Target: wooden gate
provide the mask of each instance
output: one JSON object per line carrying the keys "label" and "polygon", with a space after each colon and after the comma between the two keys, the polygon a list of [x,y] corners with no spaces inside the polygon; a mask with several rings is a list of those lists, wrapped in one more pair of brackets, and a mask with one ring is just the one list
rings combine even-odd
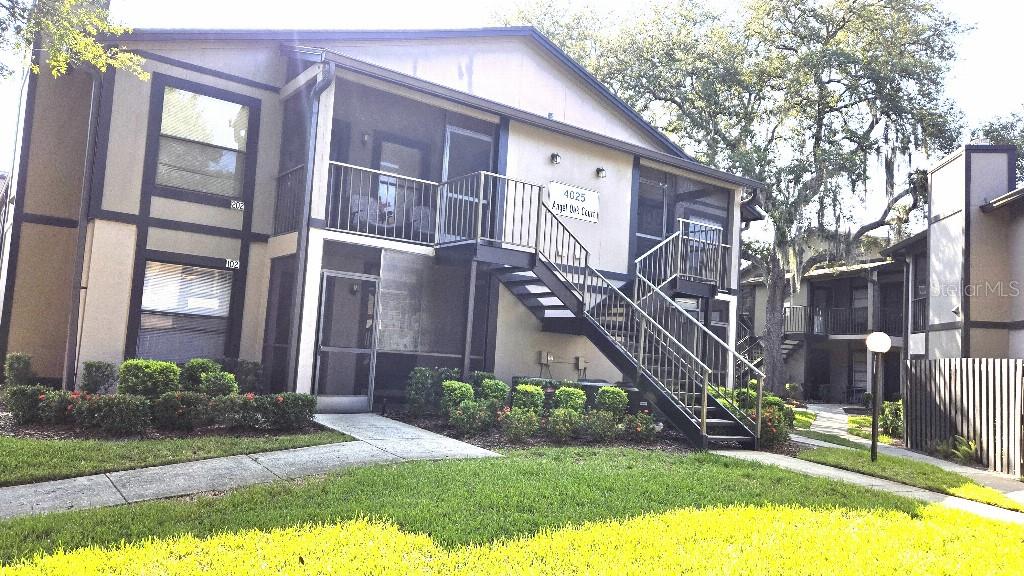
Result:
{"label": "wooden gate", "polygon": [[1024,359],[951,358],[931,360],[910,360],[902,384],[906,423],[905,436],[908,448],[925,451],[938,442],[945,442],[956,434],[976,443],[978,458],[993,471],[1021,475],[1022,461],[1022,414],[1024,410]]}

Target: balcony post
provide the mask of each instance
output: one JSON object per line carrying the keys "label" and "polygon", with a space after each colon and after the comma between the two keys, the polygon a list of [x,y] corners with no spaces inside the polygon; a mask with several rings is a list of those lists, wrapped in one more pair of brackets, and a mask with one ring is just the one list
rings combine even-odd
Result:
{"label": "balcony post", "polygon": [[475,237],[478,241],[482,239],[483,225],[483,214],[484,192],[486,177],[485,173],[479,172],[478,189],[477,210],[475,228]]}

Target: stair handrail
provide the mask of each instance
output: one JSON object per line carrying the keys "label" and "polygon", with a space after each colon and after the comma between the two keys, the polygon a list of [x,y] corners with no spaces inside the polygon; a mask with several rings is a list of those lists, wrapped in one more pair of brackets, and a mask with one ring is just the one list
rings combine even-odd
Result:
{"label": "stair handrail", "polygon": [[721,346],[729,356],[730,366],[736,358],[744,364],[757,375],[757,389],[755,417],[751,418],[729,398],[725,395],[718,399],[720,403],[724,402],[729,404],[734,410],[730,410],[734,415],[746,417],[755,429],[756,438],[760,439],[763,392],[763,382],[766,374],[751,363],[751,362],[722,340],[712,331],[694,318],[691,314],[638,272],[635,279],[646,284],[651,291],[643,298],[654,296],[662,299],[699,329],[703,334]]}

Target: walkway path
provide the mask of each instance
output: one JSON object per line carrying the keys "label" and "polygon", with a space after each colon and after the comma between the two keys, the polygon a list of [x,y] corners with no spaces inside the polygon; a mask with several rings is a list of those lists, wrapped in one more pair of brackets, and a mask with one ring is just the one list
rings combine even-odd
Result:
{"label": "walkway path", "polygon": [[832,479],[944,506],[965,511],[991,519],[1024,524],[1024,514],[952,496],[945,495],[879,478],[806,461],[780,454],[740,450],[719,450],[714,453],[739,459],[776,466],[804,474]]}
{"label": "walkway path", "polygon": [[[1000,491],[1016,501],[1024,503],[1024,483],[1012,476],[974,467],[959,464],[910,450],[903,447],[879,444],[879,452],[887,455],[906,458],[934,465],[945,470],[957,473],[972,479],[977,483]],[[833,434],[868,447],[871,441],[847,433],[847,416],[841,405],[827,404],[809,404],[807,409],[817,414],[817,418],[811,425],[811,431]],[[791,436],[794,441],[816,446],[829,447],[837,447],[837,445],[797,435]]]}
{"label": "walkway path", "polygon": [[263,453],[225,457],[23,485],[0,488],[0,519],[58,511],[118,505],[148,500],[223,491],[250,485],[319,474],[352,466],[411,460],[488,457],[499,454],[374,414],[332,415],[317,415],[316,420],[323,425],[355,437],[355,441]]}

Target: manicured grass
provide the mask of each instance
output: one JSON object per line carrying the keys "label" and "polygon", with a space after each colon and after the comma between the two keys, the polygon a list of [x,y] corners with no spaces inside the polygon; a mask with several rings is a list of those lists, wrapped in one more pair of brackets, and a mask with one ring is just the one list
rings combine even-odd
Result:
{"label": "manicured grass", "polygon": [[240,454],[254,453],[347,441],[352,438],[337,432],[318,429],[310,432],[270,436],[202,436],[197,437],[135,440],[51,440],[9,437],[0,437],[0,486],[6,486],[94,474]]}
{"label": "manicured grass", "polygon": [[[110,574],[483,574],[819,574],[838,576],[872,574],[1020,574],[1024,568],[1024,555],[1012,553],[1024,539],[1024,528],[865,489],[708,454],[678,455],[622,449],[538,449],[487,460],[406,463],[353,470],[343,475],[301,483],[283,483],[240,491],[224,498],[155,503],[18,520],[0,524],[2,557],[25,559],[9,571],[20,576]],[[51,550],[60,538],[71,548],[90,543],[105,545],[30,558],[35,549]]]}
{"label": "manicured grass", "polygon": [[[848,433],[858,437],[870,440],[871,436],[871,416],[857,415],[848,416],[848,425],[849,423]],[[879,431],[878,439],[879,443],[891,445],[898,445],[899,441]]]}
{"label": "manicured grass", "polygon": [[795,418],[794,423],[794,427],[798,429],[809,429],[811,425],[816,419],[817,415],[811,411],[798,409],[794,411]]}
{"label": "manicured grass", "polygon": [[295,482],[282,482],[239,490],[219,498],[202,498],[192,501],[157,501],[120,507],[52,514],[0,522],[0,563],[61,547],[68,549],[190,534],[198,537],[249,529],[269,530],[307,523],[334,522],[363,518],[393,521],[404,531],[425,533],[442,546],[483,544],[504,538],[528,537],[544,529],[556,529],[568,524],[628,518],[647,513],[655,514],[688,507],[788,505],[819,509],[836,507],[864,510],[895,510],[915,516],[922,506],[915,501],[850,485],[706,453],[684,455],[627,449],[552,448],[513,452],[505,458],[432,462],[412,462],[353,469],[340,475]]}
{"label": "manicured grass", "polygon": [[867,445],[833,434],[807,430],[796,430],[794,434],[801,436],[851,448],[862,449],[867,449]]}
{"label": "manicured grass", "polygon": [[959,497],[1016,511],[1024,511],[1024,507],[997,490],[977,484],[972,480],[960,474],[946,470],[931,464],[910,459],[879,454],[877,462],[871,462],[869,452],[862,450],[852,450],[840,448],[817,448],[800,453],[797,458],[882,478],[932,491]]}

